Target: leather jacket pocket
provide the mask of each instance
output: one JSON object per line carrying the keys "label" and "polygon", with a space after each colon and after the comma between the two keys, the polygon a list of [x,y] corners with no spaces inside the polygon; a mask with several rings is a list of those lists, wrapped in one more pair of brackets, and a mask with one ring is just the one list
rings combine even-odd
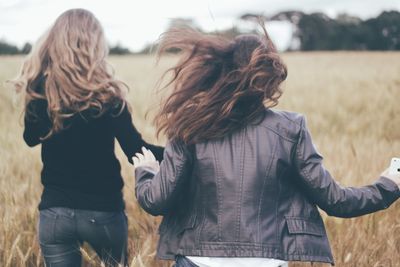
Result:
{"label": "leather jacket pocket", "polygon": [[307,218],[301,217],[297,217],[285,216],[289,234],[305,234],[319,236],[324,236],[325,234],[324,226],[323,226],[322,222],[313,220]]}
{"label": "leather jacket pocket", "polygon": [[305,217],[285,217],[288,231],[289,234],[288,239],[288,244],[290,244],[287,250],[292,252],[290,253],[295,253],[307,255],[313,255],[320,254],[327,251],[330,251],[329,244],[327,239],[325,230],[322,219],[313,219]]}
{"label": "leather jacket pocket", "polygon": [[169,232],[177,234],[182,234],[185,230],[192,229],[195,227],[197,215],[194,213],[190,215],[183,219],[176,218],[172,218],[172,216],[165,216],[162,221],[159,227],[158,232],[160,234],[162,234],[168,231]]}

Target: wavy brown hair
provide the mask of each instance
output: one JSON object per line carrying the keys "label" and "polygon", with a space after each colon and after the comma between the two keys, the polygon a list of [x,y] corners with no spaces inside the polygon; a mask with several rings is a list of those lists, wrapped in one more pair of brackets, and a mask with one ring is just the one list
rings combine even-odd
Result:
{"label": "wavy brown hair", "polygon": [[42,99],[47,101],[47,112],[52,122],[52,127],[46,137],[62,130],[66,119],[78,113],[88,109],[95,109],[97,115],[101,115],[108,107],[119,104],[122,109],[125,105],[125,95],[128,87],[122,82],[114,78],[113,70],[106,61],[108,53],[108,48],[102,27],[96,17],[89,11],[82,9],[72,9],[65,12],[58,17],[54,24],[37,42],[24,62],[19,76],[12,82],[17,90],[26,92],[25,99],[25,113],[34,113],[31,102],[35,100]]}
{"label": "wavy brown hair", "polygon": [[162,76],[166,77],[168,73],[172,73],[172,77],[165,87],[172,86],[172,93],[163,102],[160,110],[154,119],[159,133],[165,133],[169,139],[178,139],[187,144],[191,144],[212,139],[220,138],[251,123],[261,122],[266,107],[272,107],[278,104],[278,98],[283,94],[280,85],[287,77],[287,70],[262,23],[263,36],[255,35],[241,35],[231,40],[215,35],[207,35],[190,28],[172,28],[161,36],[158,54],[160,56],[164,53],[175,49],[182,53],[179,62]]}

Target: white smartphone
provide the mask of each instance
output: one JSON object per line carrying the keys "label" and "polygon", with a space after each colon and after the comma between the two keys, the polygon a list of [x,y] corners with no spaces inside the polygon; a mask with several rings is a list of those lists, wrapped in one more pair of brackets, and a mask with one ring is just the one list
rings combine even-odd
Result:
{"label": "white smartphone", "polygon": [[395,174],[400,173],[400,158],[392,158],[389,170],[390,175],[391,174]]}

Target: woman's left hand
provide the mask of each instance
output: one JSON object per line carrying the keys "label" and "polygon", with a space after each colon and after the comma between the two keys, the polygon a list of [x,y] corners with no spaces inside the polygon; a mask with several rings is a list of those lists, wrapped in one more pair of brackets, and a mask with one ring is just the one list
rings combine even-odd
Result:
{"label": "woman's left hand", "polygon": [[132,158],[134,165],[135,168],[143,166],[149,167],[153,169],[158,172],[159,170],[159,163],[156,159],[153,153],[149,150],[144,147],[142,147],[142,154],[140,153],[136,153],[134,157]]}

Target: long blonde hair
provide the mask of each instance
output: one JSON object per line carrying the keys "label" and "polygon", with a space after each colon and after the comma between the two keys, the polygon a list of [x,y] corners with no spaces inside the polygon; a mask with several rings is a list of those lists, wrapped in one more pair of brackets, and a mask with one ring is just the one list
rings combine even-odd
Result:
{"label": "long blonde hair", "polygon": [[58,17],[54,24],[37,42],[23,64],[19,76],[12,82],[17,91],[26,91],[25,102],[25,112],[31,112],[29,103],[34,100],[45,99],[48,105],[47,112],[52,123],[52,127],[46,137],[60,131],[64,128],[64,120],[82,111],[89,109],[95,109],[99,115],[103,114],[109,107],[117,105],[122,109],[126,106],[125,95],[128,87],[122,82],[114,78],[113,70],[106,61],[108,53],[108,47],[102,27],[96,17],[89,11],[82,9],[72,9],[65,12]]}

